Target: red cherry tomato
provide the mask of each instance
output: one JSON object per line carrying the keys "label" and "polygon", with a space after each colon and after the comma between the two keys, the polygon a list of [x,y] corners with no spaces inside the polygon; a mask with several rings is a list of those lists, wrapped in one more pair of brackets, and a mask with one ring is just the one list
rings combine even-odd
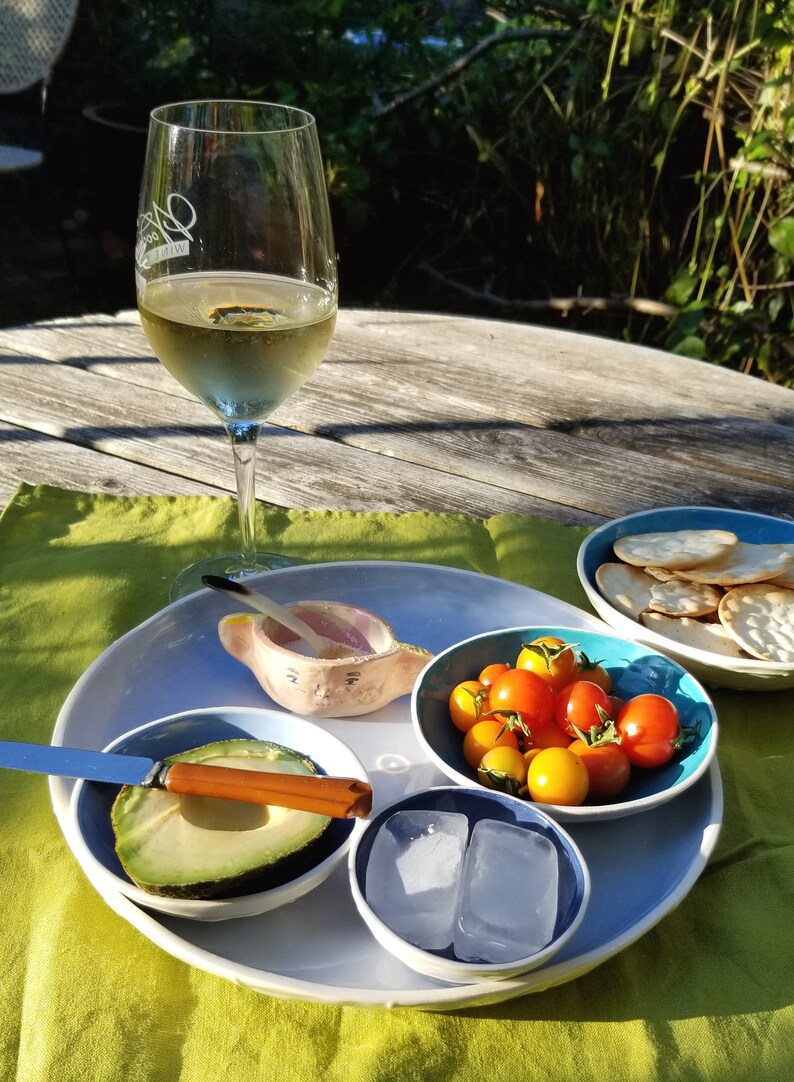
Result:
{"label": "red cherry tomato", "polygon": [[637,696],[627,702],[618,716],[616,724],[621,746],[632,764],[641,767],[658,767],[669,761],[677,750],[676,742],[680,734],[680,721],[677,709],[671,701],[659,695],[650,693]]}
{"label": "red cherry tomato", "polygon": [[491,687],[498,677],[509,671],[510,666],[505,663],[494,663],[485,667],[479,675],[478,682],[486,687]]}
{"label": "red cherry tomato", "polygon": [[578,738],[569,745],[569,750],[577,754],[584,764],[589,777],[588,801],[597,802],[604,802],[618,795],[627,785],[630,777],[631,765],[628,756],[618,743],[606,743],[593,747]]}
{"label": "red cherry tomato", "polygon": [[528,748],[569,747],[571,743],[571,737],[553,722],[532,727],[530,731],[530,736],[525,739],[524,747]]}
{"label": "red cherry tomato", "polygon": [[623,708],[626,705],[625,700],[610,693],[609,698],[609,704],[610,702],[609,713],[611,718],[616,719]]}
{"label": "red cherry tomato", "polygon": [[490,710],[495,711],[513,711],[519,713],[529,728],[549,723],[554,717],[555,696],[550,686],[534,673],[520,669],[511,669],[496,680],[490,690]]}
{"label": "red cherry tomato", "polygon": [[598,709],[609,715],[609,698],[605,691],[596,684],[585,680],[576,680],[561,690],[557,697],[555,714],[558,725],[573,738],[577,735],[573,726],[586,733],[592,726],[600,726],[603,721]]}

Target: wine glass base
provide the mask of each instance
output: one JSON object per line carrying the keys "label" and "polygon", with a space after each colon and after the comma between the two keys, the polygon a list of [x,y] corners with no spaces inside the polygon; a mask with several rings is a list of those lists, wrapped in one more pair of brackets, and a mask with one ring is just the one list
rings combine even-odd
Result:
{"label": "wine glass base", "polygon": [[271,553],[257,552],[255,556],[255,565],[242,566],[242,556],[238,553],[226,554],[212,557],[190,565],[178,574],[169,589],[169,601],[173,602],[205,588],[201,576],[208,575],[221,576],[241,581],[264,572],[295,566],[301,562],[297,560]]}

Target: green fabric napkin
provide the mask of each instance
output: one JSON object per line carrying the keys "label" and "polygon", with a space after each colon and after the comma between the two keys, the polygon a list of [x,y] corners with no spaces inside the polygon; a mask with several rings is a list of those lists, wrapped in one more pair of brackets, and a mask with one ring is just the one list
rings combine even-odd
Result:
{"label": "green fabric napkin", "polygon": [[[794,815],[791,778],[794,767],[794,692],[763,694],[717,692],[714,696],[722,725],[719,755],[725,789],[725,821],[716,853],[694,889],[673,912],[638,942],[584,977],[550,991],[483,1008],[449,1013],[386,1010],[288,1002],[255,993],[183,964],[155,946],[110,910],[85,880],[55,824],[44,778],[0,771],[0,936],[0,1079],[24,1082],[210,1082],[283,1079],[292,1082],[414,1082],[546,1079],[667,1080],[788,1079],[794,1066],[794,962],[790,921],[794,904]],[[234,545],[236,522],[233,501],[213,498],[113,497],[22,486],[0,520],[0,738],[47,742],[62,702],[81,673],[112,641],[163,606],[173,574],[193,560]],[[484,522],[458,515],[304,512],[259,508],[259,538],[276,552],[317,560],[386,558],[452,565],[510,578],[586,607],[575,573],[575,553],[586,531],[528,517],[498,516]]]}

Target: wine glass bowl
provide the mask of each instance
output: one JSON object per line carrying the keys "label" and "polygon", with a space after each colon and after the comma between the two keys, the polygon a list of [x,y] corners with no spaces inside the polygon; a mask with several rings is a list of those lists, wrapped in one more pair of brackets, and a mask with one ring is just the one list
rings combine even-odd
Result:
{"label": "wine glass bowl", "polygon": [[201,587],[201,575],[245,576],[292,561],[256,552],[254,533],[256,445],[262,423],[278,405],[300,388],[324,358],[333,334],[337,309],[336,262],[321,155],[314,117],[300,109],[268,103],[231,101],[181,102],[156,108],[151,115],[136,240],[136,292],[143,328],[156,357],[177,380],[218,415],[232,440],[243,551],[206,560],[184,571],[170,591],[172,599]]}

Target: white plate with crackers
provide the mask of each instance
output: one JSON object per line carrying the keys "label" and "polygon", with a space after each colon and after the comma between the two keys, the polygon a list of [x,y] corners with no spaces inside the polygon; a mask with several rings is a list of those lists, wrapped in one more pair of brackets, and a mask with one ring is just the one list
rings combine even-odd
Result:
{"label": "white plate with crackers", "polygon": [[594,609],[614,630],[671,656],[699,679],[712,685],[748,690],[776,690],[794,686],[794,521],[743,511],[711,507],[683,506],[644,511],[611,521],[595,530],[580,547],[577,562],[578,575]]}

